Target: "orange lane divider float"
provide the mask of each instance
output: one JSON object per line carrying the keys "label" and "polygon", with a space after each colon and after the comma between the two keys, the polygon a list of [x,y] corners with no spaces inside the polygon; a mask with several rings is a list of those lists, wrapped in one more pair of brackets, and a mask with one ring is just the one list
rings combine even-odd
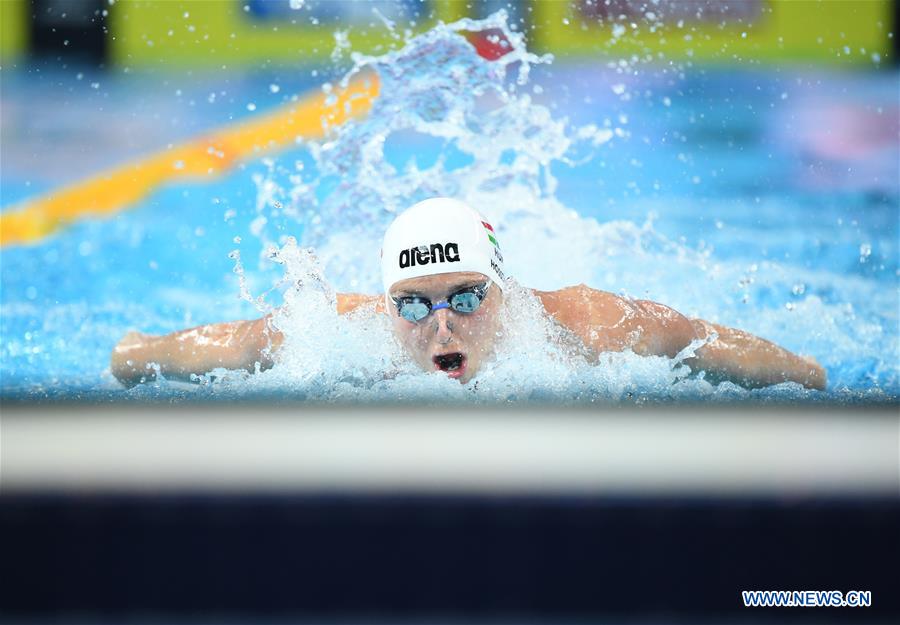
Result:
{"label": "orange lane divider float", "polygon": [[24,202],[0,214],[0,246],[35,242],[59,229],[84,217],[114,214],[137,202],[163,183],[181,178],[203,177],[223,172],[241,160],[289,146],[299,137],[306,139],[322,138],[329,127],[337,126],[352,118],[367,114],[379,92],[378,76],[367,74],[351,81],[345,89],[333,92],[333,102],[323,93],[312,94],[261,117],[235,125],[139,160],[102,173],[82,182]]}

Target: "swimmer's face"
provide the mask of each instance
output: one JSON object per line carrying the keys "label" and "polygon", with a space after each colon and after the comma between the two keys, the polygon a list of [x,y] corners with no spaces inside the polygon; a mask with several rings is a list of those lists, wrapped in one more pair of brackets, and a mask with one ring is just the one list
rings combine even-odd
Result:
{"label": "swimmer's face", "polygon": [[425,318],[417,322],[409,321],[400,316],[394,301],[387,301],[387,312],[391,317],[395,334],[414,361],[427,371],[440,370],[463,383],[468,382],[492,355],[499,327],[499,312],[502,301],[502,290],[483,274],[475,272],[458,272],[407,279],[396,283],[391,288],[389,294],[393,298],[413,296],[429,300],[434,305],[447,301],[451,295],[472,286],[488,284],[487,293],[480,305],[474,312],[464,313],[448,308],[435,309]]}

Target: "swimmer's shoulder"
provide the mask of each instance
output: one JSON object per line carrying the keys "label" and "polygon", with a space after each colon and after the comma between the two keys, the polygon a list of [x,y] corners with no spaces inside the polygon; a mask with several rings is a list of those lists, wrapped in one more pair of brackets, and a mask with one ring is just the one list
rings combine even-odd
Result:
{"label": "swimmer's shoulder", "polygon": [[629,321],[632,317],[632,307],[628,300],[614,294],[580,284],[552,291],[532,291],[540,300],[551,319],[576,336],[593,355],[608,351],[619,351],[633,344],[634,327]]}
{"label": "swimmer's shoulder", "polygon": [[549,292],[533,291],[543,304],[548,314],[583,340],[587,346],[598,352],[615,351],[629,348],[642,355],[666,355],[672,357],[696,336],[694,327],[690,320],[667,306],[647,300],[633,300],[581,284]]}
{"label": "swimmer's shoulder", "polygon": [[573,327],[586,323],[605,325],[605,321],[613,322],[622,318],[623,306],[627,303],[624,299],[612,293],[592,288],[584,284],[579,284],[551,291],[541,291],[533,288],[532,293],[539,298],[548,314],[565,325]]}
{"label": "swimmer's shoulder", "polygon": [[337,296],[337,312],[342,315],[352,313],[358,310],[370,310],[379,313],[384,312],[384,300],[382,296],[353,293],[339,293]]}

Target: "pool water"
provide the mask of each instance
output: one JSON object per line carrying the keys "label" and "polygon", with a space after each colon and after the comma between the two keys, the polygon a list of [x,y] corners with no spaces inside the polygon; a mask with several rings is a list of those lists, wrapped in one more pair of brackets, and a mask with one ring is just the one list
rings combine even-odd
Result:
{"label": "pool water", "polygon": [[[107,219],[85,220],[38,243],[2,248],[0,372],[3,398],[121,400],[265,397],[329,401],[447,400],[567,402],[685,400],[896,402],[900,394],[898,227],[898,71],[885,68],[853,73],[801,66],[714,67],[633,60],[570,61],[533,56],[499,15],[480,22],[438,27],[379,57],[345,56],[329,68],[296,67],[197,75],[133,70],[94,74],[79,68],[4,67],[2,71],[2,208],[213,128],[272,110],[296,94],[339,81],[348,70],[378,72],[382,94],[368,118],[348,124],[323,140],[246,162],[224,177],[165,186],[133,208]],[[714,386],[676,361],[611,353],[594,366],[582,362],[565,347],[546,343],[554,333],[526,293],[515,290],[506,310],[508,333],[495,362],[468,386],[415,370],[395,345],[384,318],[338,318],[330,306],[330,290],[378,293],[380,235],[395,213],[415,201],[437,194],[457,196],[477,206],[497,227],[508,270],[520,285],[548,290],[578,283],[630,296],[661,301],[688,315],[747,330],[821,362],[830,376],[827,392],[812,392],[790,383],[752,392],[729,383]],[[109,353],[127,330],[161,333],[203,323],[253,317],[277,307],[288,347],[275,369],[255,376],[220,372],[195,386],[163,381],[125,391],[109,374]],[[499,27],[513,43],[513,52],[493,63],[480,58],[459,32]]]}

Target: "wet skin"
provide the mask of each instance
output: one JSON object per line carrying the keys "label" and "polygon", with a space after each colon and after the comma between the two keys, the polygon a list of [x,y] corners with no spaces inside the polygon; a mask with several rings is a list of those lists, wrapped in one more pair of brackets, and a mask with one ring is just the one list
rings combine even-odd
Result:
{"label": "wet skin", "polygon": [[465,383],[475,376],[483,364],[492,357],[497,336],[500,329],[499,312],[503,299],[502,290],[484,275],[476,272],[457,272],[402,280],[392,285],[389,293],[390,297],[417,296],[428,299],[434,304],[445,301],[452,294],[464,288],[488,282],[489,286],[486,296],[477,310],[471,313],[461,313],[448,308],[433,311],[425,318],[418,322],[411,322],[401,317],[393,301],[387,299],[385,311],[391,318],[395,335],[413,360],[425,370],[444,370],[451,377]]}

